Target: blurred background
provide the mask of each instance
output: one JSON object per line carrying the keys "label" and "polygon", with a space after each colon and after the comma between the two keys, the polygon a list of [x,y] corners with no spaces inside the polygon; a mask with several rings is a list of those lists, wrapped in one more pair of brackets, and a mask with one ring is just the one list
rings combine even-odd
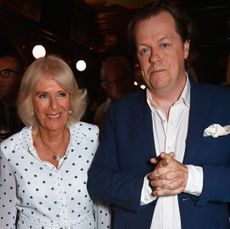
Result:
{"label": "blurred background", "polygon": [[[87,88],[90,96],[100,102],[104,99],[104,92],[100,86],[99,73],[102,61],[107,57],[113,55],[125,55],[132,61],[132,58],[129,54],[128,49],[126,28],[130,19],[135,12],[146,1],[142,0],[34,0],[0,0],[0,24],[1,32],[7,35],[13,41],[27,67],[34,59],[32,52],[35,45],[42,45],[46,50],[46,54],[55,53],[62,56],[71,66],[81,87]],[[197,77],[199,81],[218,84],[225,81],[227,57],[230,50],[230,0],[174,0],[174,2],[184,9],[194,21],[195,34],[193,46],[195,52],[193,64]],[[84,60],[86,64],[86,68],[83,72],[76,69],[76,62],[79,60]],[[134,69],[137,66],[132,62]]]}

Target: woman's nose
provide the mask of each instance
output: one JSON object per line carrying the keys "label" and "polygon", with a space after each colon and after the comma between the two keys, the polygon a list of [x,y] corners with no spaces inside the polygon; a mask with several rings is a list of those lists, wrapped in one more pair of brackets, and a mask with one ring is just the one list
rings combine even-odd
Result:
{"label": "woman's nose", "polygon": [[51,97],[50,100],[50,105],[52,109],[56,109],[58,105],[58,103],[56,97]]}

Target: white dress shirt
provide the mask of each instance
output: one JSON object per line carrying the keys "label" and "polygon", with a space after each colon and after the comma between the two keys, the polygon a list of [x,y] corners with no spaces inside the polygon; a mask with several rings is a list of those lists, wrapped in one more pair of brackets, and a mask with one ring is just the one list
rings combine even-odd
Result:
{"label": "white dress shirt", "polygon": [[[0,228],[9,229],[19,228],[22,229],[27,229],[31,228],[36,229],[90,229],[100,228],[101,229],[110,228],[109,221],[109,213],[106,208],[94,211],[94,205],[88,193],[86,185],[87,183],[87,172],[93,158],[98,145],[98,126],[80,122],[69,127],[70,133],[70,141],[65,155],[59,162],[58,168],[48,162],[40,160],[35,148],[33,147],[32,132],[32,128],[23,128],[20,132],[4,141],[0,144],[0,204],[1,208],[0,213]],[[17,211],[18,213],[18,221],[17,226],[15,225]],[[95,222],[95,214],[99,215],[96,219],[100,220]]]}
{"label": "white dress shirt", "polygon": [[[163,111],[162,111],[155,105],[150,93],[147,89],[147,102],[152,112],[152,118],[154,139],[156,154],[158,155],[162,152],[168,153],[173,152],[175,153],[175,157],[179,162],[183,161],[186,144],[186,140],[188,128],[188,123],[190,104],[190,84],[188,78],[184,89],[179,99],[170,109],[168,119]],[[153,201],[157,201],[152,220],[151,227],[150,229],[181,229],[181,222],[177,195],[160,197],[157,199],[151,195],[152,190],[149,186],[149,182],[146,175],[143,185],[141,199],[141,204],[147,204]],[[201,193],[203,181],[203,170],[200,166],[187,165],[188,169],[188,181],[185,190],[185,192],[196,195]]]}

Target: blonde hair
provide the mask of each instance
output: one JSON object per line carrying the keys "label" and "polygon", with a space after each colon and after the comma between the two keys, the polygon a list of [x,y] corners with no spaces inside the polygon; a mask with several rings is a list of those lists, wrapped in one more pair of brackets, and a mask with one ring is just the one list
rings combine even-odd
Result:
{"label": "blonde hair", "polygon": [[23,76],[21,82],[17,104],[18,113],[21,119],[26,126],[32,126],[37,125],[36,120],[33,113],[32,96],[32,91],[37,81],[42,77],[46,76],[51,78],[59,84],[65,90],[70,94],[71,98],[71,115],[69,115],[68,122],[67,124],[71,124],[80,120],[84,113],[86,108],[87,104],[86,100],[87,94],[86,90],[80,89],[75,79],[73,72],[69,66],[64,60],[57,56],[53,55],[48,55],[48,56],[40,58],[36,60],[28,67]]}

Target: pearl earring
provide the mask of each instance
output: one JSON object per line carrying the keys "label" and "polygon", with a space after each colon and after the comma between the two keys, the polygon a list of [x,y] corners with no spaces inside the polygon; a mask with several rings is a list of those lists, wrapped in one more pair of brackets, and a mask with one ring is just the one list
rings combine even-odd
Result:
{"label": "pearl earring", "polygon": [[69,110],[69,114],[72,114],[72,110]]}

